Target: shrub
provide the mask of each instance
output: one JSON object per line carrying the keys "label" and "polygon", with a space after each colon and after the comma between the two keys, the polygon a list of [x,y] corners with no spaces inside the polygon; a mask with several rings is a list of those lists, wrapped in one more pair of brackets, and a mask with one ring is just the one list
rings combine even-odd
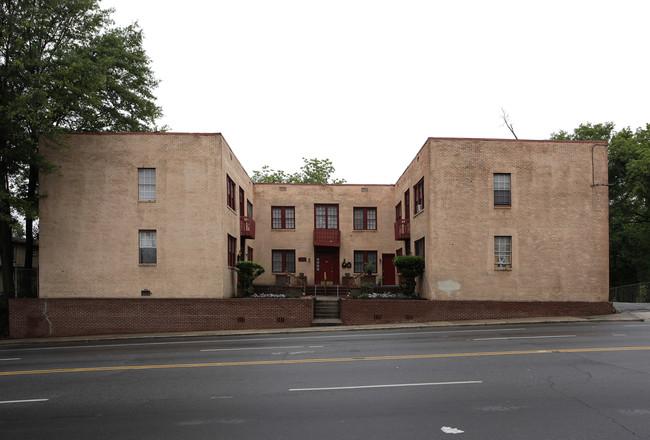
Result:
{"label": "shrub", "polygon": [[424,257],[408,255],[406,256],[398,256],[393,259],[393,262],[395,266],[402,275],[402,280],[400,284],[400,288],[405,295],[413,296],[415,292],[416,282],[416,278],[423,273],[425,265]]}
{"label": "shrub", "polygon": [[250,295],[254,293],[253,282],[256,278],[265,272],[264,267],[257,263],[249,261],[239,261],[236,263],[236,267],[239,274],[239,279],[242,290],[245,295]]}
{"label": "shrub", "polygon": [[363,295],[367,295],[372,294],[375,287],[375,285],[370,283],[363,283],[365,284],[361,284],[361,292]]}

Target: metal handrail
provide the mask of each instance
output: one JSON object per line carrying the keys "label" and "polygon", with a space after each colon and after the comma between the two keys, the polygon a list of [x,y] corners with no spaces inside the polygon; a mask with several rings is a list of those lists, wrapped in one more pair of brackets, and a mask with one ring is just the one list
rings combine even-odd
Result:
{"label": "metal handrail", "polygon": [[[304,296],[306,292],[306,280],[286,271],[285,273],[289,278],[289,285],[297,285],[302,286],[303,294]],[[290,280],[295,280],[297,284],[292,284]]]}

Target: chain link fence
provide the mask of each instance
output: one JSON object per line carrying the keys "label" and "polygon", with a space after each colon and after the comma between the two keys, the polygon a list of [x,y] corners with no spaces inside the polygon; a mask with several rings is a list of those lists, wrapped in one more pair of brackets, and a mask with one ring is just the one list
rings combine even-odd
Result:
{"label": "chain link fence", "polygon": [[650,282],[644,282],[646,283],[632,284],[633,285],[619,286],[610,288],[610,292],[609,297],[610,301],[615,302],[640,303],[650,303]]}

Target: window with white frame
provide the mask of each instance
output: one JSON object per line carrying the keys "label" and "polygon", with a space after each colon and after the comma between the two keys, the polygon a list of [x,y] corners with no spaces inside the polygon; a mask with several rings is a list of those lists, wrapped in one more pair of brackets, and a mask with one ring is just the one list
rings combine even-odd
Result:
{"label": "window with white frame", "polygon": [[496,270],[506,270],[512,268],[512,236],[494,236],[494,262]]}
{"label": "window with white frame", "polygon": [[494,206],[511,206],[511,175],[508,173],[494,173]]}
{"label": "window with white frame", "polygon": [[138,171],[139,195],[139,200],[148,201],[156,200],[156,168],[139,168]]}
{"label": "window with white frame", "polygon": [[156,231],[152,230],[140,230],[139,233],[139,264],[157,264],[157,240]]}

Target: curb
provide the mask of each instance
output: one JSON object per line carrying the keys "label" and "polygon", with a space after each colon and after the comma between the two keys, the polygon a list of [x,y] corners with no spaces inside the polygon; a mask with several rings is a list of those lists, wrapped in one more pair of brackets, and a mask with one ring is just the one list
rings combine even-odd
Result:
{"label": "curb", "polygon": [[147,339],[178,338],[213,336],[267,335],[282,334],[315,333],[329,333],[351,331],[389,330],[402,329],[460,327],[523,324],[543,324],[589,322],[642,322],[646,319],[629,312],[623,312],[607,315],[600,315],[580,317],[553,317],[513,318],[485,320],[441,321],[418,323],[379,324],[365,325],[317,327],[312,327],[277,329],[224,330],[185,332],[134,334],[118,334],[22,339],[0,339],[0,347],[15,346],[30,344],[43,344],[69,342],[109,341],[122,340]]}

